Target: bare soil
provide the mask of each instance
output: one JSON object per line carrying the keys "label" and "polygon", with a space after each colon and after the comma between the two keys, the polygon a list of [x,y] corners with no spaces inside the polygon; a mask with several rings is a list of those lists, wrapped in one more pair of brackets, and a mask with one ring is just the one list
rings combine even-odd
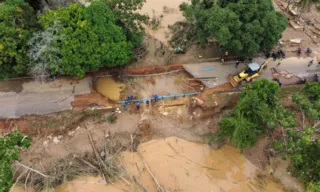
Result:
{"label": "bare soil", "polygon": [[[20,119],[0,121],[0,132],[4,134],[16,129],[32,137],[33,143],[31,147],[21,153],[21,162],[36,169],[43,171],[49,170],[51,165],[59,159],[68,158],[75,154],[92,153],[92,147],[88,135],[89,130],[92,135],[94,144],[99,148],[103,147],[104,138],[112,137],[117,140],[116,144],[120,150],[135,150],[140,143],[154,139],[174,136],[191,141],[201,141],[219,131],[218,123],[224,110],[233,107],[239,99],[239,93],[220,93],[233,90],[232,86],[228,83],[213,89],[206,89],[198,98],[205,103],[201,104],[193,98],[183,98],[161,101],[150,106],[142,105],[141,109],[137,111],[134,104],[128,105],[128,110],[116,115],[116,120],[114,124],[108,122],[108,118],[118,105],[92,90],[90,94],[76,96],[72,105],[75,110],[40,116],[26,116]],[[203,59],[209,59],[219,57],[214,43],[202,48],[195,45],[184,55],[175,55],[165,44],[151,36],[147,36],[145,42],[147,54],[124,70],[124,73],[137,75],[159,73],[182,69],[182,63],[196,63]],[[189,76],[183,73],[177,75],[162,77],[132,78],[128,80],[126,89],[121,94],[121,99],[126,99],[129,93],[134,93],[136,97],[151,97],[155,94],[185,93],[199,90],[201,84],[189,83]],[[269,157],[265,150],[269,144],[269,138],[261,138],[257,146],[244,151],[245,156],[254,164],[260,167],[264,167],[269,164]],[[302,37],[302,47],[312,47],[316,45],[310,36],[303,31],[298,31],[289,26],[283,34],[284,50],[294,51],[298,45],[289,44],[288,40]],[[110,106],[113,108],[106,110],[82,110],[84,108],[93,106]],[[0,85],[0,89],[8,91],[21,92],[22,88],[13,86],[5,87]],[[318,14],[313,6],[311,13],[303,14],[302,18],[314,17],[314,14]],[[283,97],[286,102],[291,94],[289,90]],[[287,102],[287,107],[293,104]],[[115,70],[119,74],[119,69]]]}
{"label": "bare soil", "polygon": [[[284,8],[288,7],[286,2],[280,0],[276,0],[274,4],[277,11],[282,11],[289,21],[289,25],[287,29],[283,32],[281,40],[285,43],[282,46],[285,51],[293,52],[287,56],[297,55],[296,54],[297,49],[300,45],[300,48],[305,49],[308,47],[312,47],[316,48],[319,42],[319,35],[318,30],[319,32],[318,26],[320,23],[320,13],[317,9],[315,3],[310,9],[310,11],[306,11],[301,14],[301,17],[297,16],[293,16],[289,11]],[[303,27],[303,30],[294,29],[290,22],[300,23],[298,24]],[[300,44],[290,43],[289,39],[301,39],[302,41]],[[300,14],[300,11],[297,12]]]}
{"label": "bare soil", "polygon": [[23,88],[22,86],[23,82],[25,82],[28,80],[20,79],[13,79],[15,80],[0,81],[0,92],[14,92],[18,93],[22,92]]}
{"label": "bare soil", "polygon": [[[4,120],[0,121],[0,132],[4,134],[16,129],[32,137],[33,143],[31,147],[21,153],[21,162],[26,165],[34,168],[43,172],[52,171],[52,166],[64,159],[72,159],[73,155],[86,154],[92,154],[92,148],[88,134],[88,130],[92,135],[93,141],[98,150],[103,149],[105,138],[114,138],[115,142],[115,149],[120,151],[127,150],[134,151],[141,142],[145,142],[155,139],[160,139],[175,136],[190,141],[204,142],[219,130],[218,123],[224,110],[232,108],[239,99],[239,92],[220,93],[215,90],[207,90],[198,97],[186,97],[161,100],[148,106],[142,102],[139,112],[135,107],[134,103],[128,105],[127,111],[123,111],[119,105],[111,102],[94,91],[89,95],[78,96],[73,104],[75,110],[40,116],[26,116],[20,119]],[[126,81],[126,86],[121,95],[121,99],[126,99],[129,93],[133,93],[135,97],[139,98],[144,97],[152,97],[154,93],[166,95],[173,93],[184,93],[199,89],[199,85],[193,87],[188,82],[189,77],[183,73],[176,73],[178,74],[155,77],[135,78]],[[245,156],[255,165],[259,167],[265,167],[269,162],[269,157],[265,150],[268,146],[269,142],[269,138],[261,138],[257,146],[244,151]],[[285,100],[299,88],[291,88],[282,92],[282,98]],[[110,122],[109,118],[118,106],[122,112],[114,115],[116,120],[114,123]],[[109,109],[95,109],[92,105],[98,106],[102,105],[112,107]],[[15,176],[18,177],[21,172],[17,171]]]}

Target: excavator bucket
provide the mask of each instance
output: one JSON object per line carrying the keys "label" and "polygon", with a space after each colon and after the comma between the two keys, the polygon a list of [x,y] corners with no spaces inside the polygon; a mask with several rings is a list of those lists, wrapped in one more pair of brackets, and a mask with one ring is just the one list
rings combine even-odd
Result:
{"label": "excavator bucket", "polygon": [[228,79],[230,83],[233,87],[236,87],[237,86],[239,82],[235,80],[234,76],[230,75],[229,75]]}

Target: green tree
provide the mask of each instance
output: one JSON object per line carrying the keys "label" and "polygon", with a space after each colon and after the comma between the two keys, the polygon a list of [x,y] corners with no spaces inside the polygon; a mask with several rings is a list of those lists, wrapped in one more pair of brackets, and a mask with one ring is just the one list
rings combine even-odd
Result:
{"label": "green tree", "polygon": [[0,191],[5,192],[9,192],[14,182],[13,178],[13,174],[11,169],[11,165],[13,161],[18,160],[20,151],[22,147],[28,148],[31,144],[31,139],[28,137],[22,135],[17,131],[15,131],[2,138],[0,138],[0,186]]}
{"label": "green tree", "polygon": [[0,4],[0,72],[0,79],[12,77],[19,75],[24,74],[26,70],[27,59],[26,55],[28,39],[31,37],[32,33],[37,25],[37,22],[34,10],[26,3],[22,0],[7,0]]}
{"label": "green tree", "polygon": [[307,191],[318,192],[320,188],[320,141],[318,137],[313,128],[305,128],[302,132],[294,129],[288,129],[287,132],[288,138],[284,141],[280,141],[273,143],[276,151],[280,152],[291,159],[290,164],[288,168],[292,175],[300,179],[300,180],[306,187]]}
{"label": "green tree", "polygon": [[82,77],[84,76],[86,71],[93,70],[97,70],[102,67],[110,67],[123,65],[128,63],[131,58],[133,46],[131,42],[127,40],[122,28],[116,25],[116,16],[106,4],[102,2],[93,2],[90,6],[86,7],[77,4],[73,4],[66,8],[61,8],[53,11],[49,11],[40,16],[39,22],[44,29],[45,30],[52,26],[58,24],[61,28],[60,32],[56,35],[60,37],[55,39],[63,39],[63,41],[59,40],[52,42],[52,46],[58,50],[60,56],[55,63],[49,66],[49,67],[53,73],[60,73]]}
{"label": "green tree", "polygon": [[104,2],[112,9],[116,16],[116,21],[117,25],[122,27],[128,40],[136,47],[140,45],[142,42],[145,34],[143,25],[145,25],[148,23],[149,17],[146,15],[141,14],[137,13],[137,10],[141,9],[145,2],[145,0],[101,0]]}
{"label": "green tree", "polygon": [[307,118],[316,122],[314,126],[305,128],[291,128],[287,130],[286,139],[274,142],[274,146],[275,150],[279,152],[283,155],[289,157],[291,161],[290,162],[289,170],[292,174],[294,176],[300,179],[305,186],[307,191],[314,192],[320,192],[320,147],[319,130],[320,104],[320,82],[307,82],[301,92],[293,95],[292,99],[304,112]]}
{"label": "green tree", "polygon": [[193,0],[191,5],[184,3],[180,7],[183,11],[187,21],[195,26],[197,31],[197,35],[200,43],[204,43],[209,39],[215,38],[224,48],[230,51],[234,51],[241,56],[252,56],[260,51],[269,52],[281,37],[281,33],[285,30],[288,24],[286,18],[280,13],[275,11],[271,0],[218,0],[216,4],[210,6],[202,1],[198,0]]}
{"label": "green tree", "polygon": [[292,100],[303,110],[306,115],[306,117],[314,120],[318,120],[320,116],[320,94],[319,96],[320,90],[320,83],[318,82],[307,82],[304,88],[301,93],[294,94],[292,97]]}
{"label": "green tree", "polygon": [[239,148],[242,149],[249,147],[255,144],[256,142],[256,126],[252,123],[246,119],[242,117],[244,116],[238,113],[239,114],[234,114],[225,116],[219,123],[220,129],[219,135],[230,136],[231,136],[231,142]]}
{"label": "green tree", "polygon": [[216,137],[219,138],[231,137],[231,142],[241,149],[249,147],[255,144],[257,135],[266,132],[269,127],[271,129],[277,126],[288,127],[294,127],[296,124],[295,120],[292,114],[281,106],[278,96],[279,89],[280,89],[278,84],[265,79],[256,81],[246,86],[240,95],[240,99],[234,109],[226,114],[219,123],[220,130]]}

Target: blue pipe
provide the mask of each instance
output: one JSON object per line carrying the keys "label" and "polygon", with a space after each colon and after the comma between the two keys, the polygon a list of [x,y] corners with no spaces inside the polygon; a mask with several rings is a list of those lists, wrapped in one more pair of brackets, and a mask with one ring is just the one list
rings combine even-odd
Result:
{"label": "blue pipe", "polygon": [[[164,96],[158,96],[159,101],[160,99],[164,99],[178,97],[192,96],[200,94],[200,92],[194,92],[192,93],[180,94],[176,94]],[[142,98],[140,99],[130,100],[130,102],[138,102],[145,101],[150,100],[148,101],[155,99],[153,98]],[[123,104],[126,102],[124,101],[119,101],[116,103]]]}

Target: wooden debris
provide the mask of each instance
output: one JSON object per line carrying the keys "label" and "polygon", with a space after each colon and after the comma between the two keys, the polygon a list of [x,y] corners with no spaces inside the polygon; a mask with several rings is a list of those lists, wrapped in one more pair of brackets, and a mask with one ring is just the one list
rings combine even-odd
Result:
{"label": "wooden debris", "polygon": [[295,21],[291,20],[289,22],[292,27],[296,30],[301,30],[301,32],[304,28],[304,27],[296,23]]}
{"label": "wooden debris", "polygon": [[302,40],[303,39],[290,39],[290,41],[291,43],[300,44]]}
{"label": "wooden debris", "polygon": [[204,101],[196,97],[192,97],[193,101],[194,99],[198,105],[203,105],[204,103]]}
{"label": "wooden debris", "polygon": [[141,182],[140,183],[134,175],[133,178],[133,179],[135,182],[136,183],[142,188],[144,192],[148,192],[146,188],[143,186]]}
{"label": "wooden debris", "polygon": [[304,33],[307,35],[313,40],[313,42],[317,44],[318,42],[318,40],[316,36],[314,35],[313,34],[310,30],[308,30]]}
{"label": "wooden debris", "polygon": [[20,163],[21,162],[15,161],[17,164],[21,166],[34,172],[44,177],[52,177],[47,175],[46,175],[37,170],[34,169]]}
{"label": "wooden debris", "polygon": [[161,192],[165,192],[165,191],[159,183],[157,179],[152,173],[146,163],[144,163],[145,166],[147,170],[155,182],[158,187],[158,190],[159,188]]}
{"label": "wooden debris", "polygon": [[311,31],[317,35],[320,35],[320,31],[316,30],[318,29],[310,28]]}

